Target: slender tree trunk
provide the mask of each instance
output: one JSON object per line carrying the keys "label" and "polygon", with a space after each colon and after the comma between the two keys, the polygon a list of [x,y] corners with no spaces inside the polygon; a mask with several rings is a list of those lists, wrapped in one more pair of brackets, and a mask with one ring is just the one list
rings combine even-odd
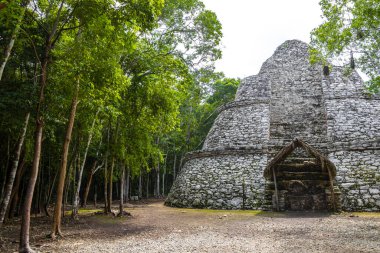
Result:
{"label": "slender tree trunk", "polygon": [[[68,202],[68,196],[71,184],[71,179],[72,173],[74,170],[75,164],[71,163],[69,163],[69,169],[67,174],[65,186],[64,193],[64,202],[63,202],[65,206]],[[76,156],[75,159],[76,161]]]}
{"label": "slender tree trunk", "polygon": [[4,197],[0,206],[0,228],[2,224],[3,224],[5,215],[7,210],[12,191],[13,186],[18,166],[22,148],[25,138],[29,121],[30,116],[29,112],[26,116],[24,124],[20,138],[17,147],[15,154],[15,157],[13,161],[8,180],[5,188]]}
{"label": "slender tree trunk", "polygon": [[125,166],[123,163],[121,170],[122,170],[120,182],[120,197],[119,212],[119,216],[123,216],[123,210],[124,206],[122,205],[124,205],[123,201],[124,195],[123,197],[124,190],[125,174]]}
{"label": "slender tree trunk", "polygon": [[107,173],[108,169],[107,171],[108,161],[108,157],[106,156],[105,160],[104,177],[104,210],[105,214],[108,214],[108,205],[107,201],[108,199],[108,195],[107,191],[108,185],[107,181],[108,175]]}
{"label": "slender tree trunk", "polygon": [[9,162],[11,158],[10,155],[10,135],[8,135],[7,148],[7,159],[4,168],[4,172],[1,184],[2,186],[0,196],[0,203],[4,202],[3,201],[4,194],[5,188],[7,181],[9,166]]}
{"label": "slender tree trunk", "polygon": [[83,207],[86,207],[87,205],[87,200],[90,189],[90,188],[92,181],[92,180],[97,163],[97,161],[94,161],[92,168],[88,174],[88,178],[83,198]]}
{"label": "slender tree trunk", "polygon": [[140,167],[139,181],[138,190],[138,196],[140,200],[142,197],[142,171]]}
{"label": "slender tree trunk", "polygon": [[115,192],[116,198],[117,200],[119,197],[119,186],[118,182],[115,182],[115,186],[116,194]]}
{"label": "slender tree trunk", "polygon": [[24,200],[22,218],[20,233],[20,237],[19,252],[26,253],[34,252],[30,247],[29,239],[30,221],[30,213],[32,202],[35,185],[38,173],[41,153],[42,140],[43,128],[43,117],[41,114],[41,109],[44,99],[44,92],[47,82],[47,70],[49,59],[50,53],[53,45],[52,44],[57,32],[58,24],[63,6],[64,2],[62,1],[59,8],[58,12],[51,31],[46,40],[41,67],[40,89],[36,112],[36,127],[35,132],[34,153],[33,160],[30,177],[25,196]]}
{"label": "slender tree trunk", "polygon": [[39,171],[37,178],[37,183],[36,181],[37,188],[36,193],[34,197],[34,210],[32,211],[35,215],[36,218],[40,212],[39,206],[40,202],[41,184],[41,179],[42,169],[44,168],[44,164],[43,159],[45,157],[42,157],[41,162],[41,169]]}
{"label": "slender tree trunk", "polygon": [[71,180],[73,172],[75,169],[77,158],[79,154],[79,148],[80,142],[79,133],[76,139],[76,143],[72,151],[70,162],[68,164],[69,171],[68,172],[66,178],[65,186],[64,191],[65,191],[64,196],[64,204],[65,206],[68,202],[68,196],[71,184]]}
{"label": "slender tree trunk", "polygon": [[18,204],[19,198],[19,190],[21,179],[24,173],[25,169],[26,157],[25,159],[26,151],[24,147],[24,151],[23,151],[21,163],[19,165],[17,170],[15,179],[11,195],[10,200],[11,205],[8,205],[8,208],[6,216],[12,219],[16,208]]}
{"label": "slender tree trunk", "polygon": [[[29,239],[30,223],[30,214],[33,196],[36,181],[37,177],[41,151],[42,137],[43,125],[41,117],[38,112],[37,116],[36,129],[35,135],[34,156],[31,171],[29,182],[27,188],[25,195],[24,202],[22,210],[22,220],[20,234],[20,239],[19,252],[26,253],[34,252],[30,247]],[[40,98],[41,101],[41,95]]]}
{"label": "slender tree trunk", "polygon": [[22,220],[20,232],[20,237],[19,252],[27,253],[34,252],[30,247],[29,239],[30,225],[30,214],[36,180],[38,175],[39,166],[41,154],[42,139],[43,129],[43,117],[41,114],[41,107],[43,103],[44,99],[44,90],[46,86],[47,70],[49,54],[51,49],[51,45],[48,38],[48,41],[45,49],[43,62],[41,68],[41,76],[40,89],[39,100],[37,105],[35,137],[34,146],[34,153],[31,171],[26,193],[22,210]]}
{"label": "slender tree trunk", "polygon": [[156,197],[159,198],[160,196],[160,165],[158,164],[156,171]]}
{"label": "slender tree trunk", "polygon": [[[112,203],[113,193],[113,172],[115,164],[115,158],[116,157],[112,156],[112,160],[111,167],[109,175],[109,182],[108,201],[108,211],[111,212]],[[119,122],[119,118],[117,118],[116,125],[116,129],[115,134],[112,134],[112,141],[117,145],[118,138]],[[112,126],[110,123],[110,127]],[[110,122],[111,124],[111,121]]]}
{"label": "slender tree trunk", "polygon": [[180,164],[178,169],[178,173],[177,174],[182,170],[183,156],[183,152],[180,157]]}
{"label": "slender tree trunk", "polygon": [[168,154],[165,155],[164,169],[162,177],[162,195],[165,196],[165,180],[166,170],[167,160]]}
{"label": "slender tree trunk", "polygon": [[48,211],[48,209],[50,202],[53,191],[55,184],[58,174],[58,169],[55,174],[54,178],[49,190],[47,199],[45,205],[45,211],[48,217],[49,216],[50,218],[50,215]]}
{"label": "slender tree trunk", "polygon": [[147,176],[146,181],[146,197],[148,200],[149,196],[149,173],[147,173],[146,178]]}
{"label": "slender tree trunk", "polygon": [[129,196],[130,180],[130,170],[128,166],[127,171],[126,181],[125,192],[125,201],[128,201],[129,200]]}
{"label": "slender tree trunk", "polygon": [[78,214],[79,198],[81,184],[83,172],[85,165],[86,160],[88,151],[92,140],[93,132],[94,127],[97,116],[99,112],[99,109],[98,109],[92,123],[88,140],[84,154],[82,165],[81,165],[78,178],[77,186],[74,199],[74,203],[72,213],[73,218],[77,219],[78,218]]}
{"label": "slender tree trunk", "polygon": [[107,170],[108,172],[108,161],[110,141],[110,134],[111,122],[111,118],[109,121],[109,126],[107,130],[107,148],[105,160],[104,175],[104,210],[105,214],[108,214],[108,202],[107,204],[108,196],[108,192],[107,190],[108,186],[107,181],[108,175]]}
{"label": "slender tree trunk", "polygon": [[97,208],[97,188],[95,184],[94,191],[94,208]]}
{"label": "slender tree trunk", "polygon": [[112,191],[113,186],[112,182],[113,176],[113,171],[115,163],[115,158],[113,157],[112,159],[111,166],[109,174],[109,183],[108,200],[108,207],[107,205],[108,212],[109,212],[113,211],[111,210],[112,204]]}
{"label": "slender tree trunk", "polygon": [[54,238],[58,235],[62,236],[61,229],[62,205],[64,187],[66,172],[67,160],[69,148],[70,143],[74,124],[76,111],[78,102],[79,84],[79,79],[78,77],[75,94],[72,101],[70,115],[67,128],[66,135],[63,147],[62,157],[58,185],[57,190],[57,194],[56,203],[54,211],[54,216],[51,237]]}
{"label": "slender tree trunk", "polygon": [[176,178],[176,165],[177,155],[175,152],[174,156],[173,171],[173,183]]}

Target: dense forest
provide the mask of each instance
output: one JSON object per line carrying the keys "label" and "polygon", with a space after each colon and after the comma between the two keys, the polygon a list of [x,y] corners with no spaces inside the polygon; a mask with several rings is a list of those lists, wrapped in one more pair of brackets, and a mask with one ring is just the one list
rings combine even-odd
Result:
{"label": "dense forest", "polygon": [[20,244],[20,252],[31,252],[29,244],[30,214],[53,216],[51,238],[62,235],[61,222],[62,210],[72,209],[72,217],[78,220],[78,209],[94,201],[104,202],[104,213],[110,213],[112,201],[120,200],[120,211],[130,196],[162,198],[167,193],[181,166],[181,159],[186,152],[201,148],[203,140],[212,124],[216,108],[233,99],[239,80],[225,78],[223,74],[214,72],[214,62],[221,57],[220,42],[222,36],[220,23],[213,12],[206,10],[202,2],[197,0],[148,0],[106,1],[102,0],[42,1],[14,0],[2,2],[0,6],[0,45],[4,53],[1,59],[0,112],[0,149],[3,154],[0,159],[1,223],[18,216],[22,217]]}

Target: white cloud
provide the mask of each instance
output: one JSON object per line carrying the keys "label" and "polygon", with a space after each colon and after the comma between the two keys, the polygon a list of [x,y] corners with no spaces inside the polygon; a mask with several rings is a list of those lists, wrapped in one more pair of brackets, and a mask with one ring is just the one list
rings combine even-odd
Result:
{"label": "white cloud", "polygon": [[310,41],[310,31],[322,22],[319,0],[243,0],[203,0],[207,8],[215,12],[222,24],[224,37],[222,41],[223,45],[223,59],[217,62],[216,66],[218,71],[223,71],[229,77],[238,77],[242,78],[250,75],[257,74],[263,62],[272,55],[275,49],[286,40],[291,39],[298,39],[306,42]]}

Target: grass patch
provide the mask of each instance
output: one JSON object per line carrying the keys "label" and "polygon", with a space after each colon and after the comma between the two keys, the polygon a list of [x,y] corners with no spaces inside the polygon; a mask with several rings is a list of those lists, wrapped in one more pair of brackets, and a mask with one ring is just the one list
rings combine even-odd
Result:
{"label": "grass patch", "polygon": [[[78,211],[78,215],[82,216],[86,215],[90,215],[100,211],[102,211],[102,209],[79,209]],[[68,210],[70,211],[65,211],[65,215],[70,216],[68,215],[72,215],[72,210]]]}
{"label": "grass patch", "polygon": [[380,212],[350,212],[342,214],[345,216],[353,217],[351,216],[355,217],[359,217],[376,218],[380,218]]}
{"label": "grass patch", "polygon": [[97,223],[105,225],[114,225],[119,224],[124,221],[128,219],[129,217],[124,216],[122,217],[113,216],[109,215],[96,215],[90,218],[94,220],[97,222]]}

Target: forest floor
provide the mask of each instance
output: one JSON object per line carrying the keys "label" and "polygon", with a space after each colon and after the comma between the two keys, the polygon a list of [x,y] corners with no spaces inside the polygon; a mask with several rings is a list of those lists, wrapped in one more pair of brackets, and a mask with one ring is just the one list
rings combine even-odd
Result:
{"label": "forest floor", "polygon": [[[73,221],[68,217],[64,218],[63,230],[64,238],[53,240],[46,238],[51,226],[50,218],[40,217],[32,218],[31,241],[32,247],[41,252],[309,252],[380,252],[380,213],[343,213],[339,214],[317,213],[278,213],[254,211],[226,211],[183,209],[164,207],[163,201],[152,200],[145,202],[136,202],[132,204],[127,204],[125,210],[131,213],[131,217],[117,217],[93,214],[98,210],[90,209],[81,211],[80,221]],[[17,252],[19,227],[19,221],[15,220],[4,226],[0,232],[0,252]]]}

